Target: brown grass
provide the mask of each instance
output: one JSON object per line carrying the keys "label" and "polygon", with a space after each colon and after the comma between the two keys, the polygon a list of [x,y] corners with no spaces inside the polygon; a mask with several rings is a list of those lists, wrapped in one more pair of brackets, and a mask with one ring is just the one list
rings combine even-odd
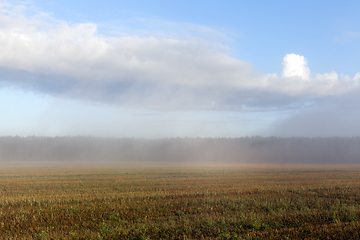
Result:
{"label": "brown grass", "polygon": [[0,239],[318,239],[360,239],[360,166],[290,166],[285,167],[225,165],[206,166],[147,166],[68,167],[35,167],[37,168],[4,167],[0,169]]}

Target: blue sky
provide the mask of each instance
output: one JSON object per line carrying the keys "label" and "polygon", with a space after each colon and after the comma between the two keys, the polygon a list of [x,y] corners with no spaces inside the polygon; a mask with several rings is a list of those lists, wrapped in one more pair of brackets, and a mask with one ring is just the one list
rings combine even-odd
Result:
{"label": "blue sky", "polygon": [[287,53],[296,53],[305,56],[310,62],[309,67],[316,73],[329,72],[333,70],[346,74],[354,75],[358,70],[357,62],[360,60],[358,43],[360,30],[358,8],[360,4],[356,1],[282,1],[115,1],[31,1],[37,8],[49,13],[54,17],[74,23],[93,22],[99,24],[101,33],[109,27],[122,29],[121,23],[138,30],[145,29],[161,31],[172,31],[176,33],[176,29],[167,29],[163,25],[167,23],[192,24],[208,28],[226,36],[226,39],[216,39],[229,45],[235,57],[252,63],[256,69],[265,72],[281,73],[281,67],[279,63]]}
{"label": "blue sky", "polygon": [[360,18],[357,12],[360,6],[356,1],[82,1],[0,1],[0,82],[0,135],[87,135],[121,137],[234,137],[248,135],[311,136],[351,136],[360,134],[360,127],[357,120],[360,115],[359,105],[360,65]]}

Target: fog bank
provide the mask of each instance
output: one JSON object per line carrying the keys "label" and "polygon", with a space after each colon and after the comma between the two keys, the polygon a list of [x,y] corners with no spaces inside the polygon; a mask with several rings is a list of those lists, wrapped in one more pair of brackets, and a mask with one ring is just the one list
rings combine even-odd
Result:
{"label": "fog bank", "polygon": [[91,163],[146,163],[157,162],[180,163],[194,162],[201,163],[239,163],[252,164],[256,163],[273,164],[283,163],[288,164],[356,164],[360,162],[360,137],[299,138],[259,137],[224,138],[178,138],[156,139],[114,138],[76,137],[17,137],[8,136],[0,138],[0,162],[36,162]]}

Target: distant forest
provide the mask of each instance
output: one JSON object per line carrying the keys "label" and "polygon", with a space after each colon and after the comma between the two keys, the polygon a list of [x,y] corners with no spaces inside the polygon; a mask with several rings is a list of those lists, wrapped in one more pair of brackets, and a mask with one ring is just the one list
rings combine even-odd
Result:
{"label": "distant forest", "polygon": [[319,163],[338,164],[345,163],[349,164],[360,163],[360,137],[301,138],[259,137],[224,138],[178,138],[156,139],[114,138],[80,137],[29,137],[5,136],[0,138],[0,161],[78,161],[101,162],[203,162],[254,163],[291,163],[295,164],[310,163]]}

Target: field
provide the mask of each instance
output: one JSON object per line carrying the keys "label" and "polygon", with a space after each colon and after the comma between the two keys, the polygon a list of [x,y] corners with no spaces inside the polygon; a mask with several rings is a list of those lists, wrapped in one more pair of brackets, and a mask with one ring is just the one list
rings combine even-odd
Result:
{"label": "field", "polygon": [[0,167],[0,239],[335,239],[360,239],[360,166],[286,166],[200,165],[185,166],[177,165],[149,166],[55,167]]}

